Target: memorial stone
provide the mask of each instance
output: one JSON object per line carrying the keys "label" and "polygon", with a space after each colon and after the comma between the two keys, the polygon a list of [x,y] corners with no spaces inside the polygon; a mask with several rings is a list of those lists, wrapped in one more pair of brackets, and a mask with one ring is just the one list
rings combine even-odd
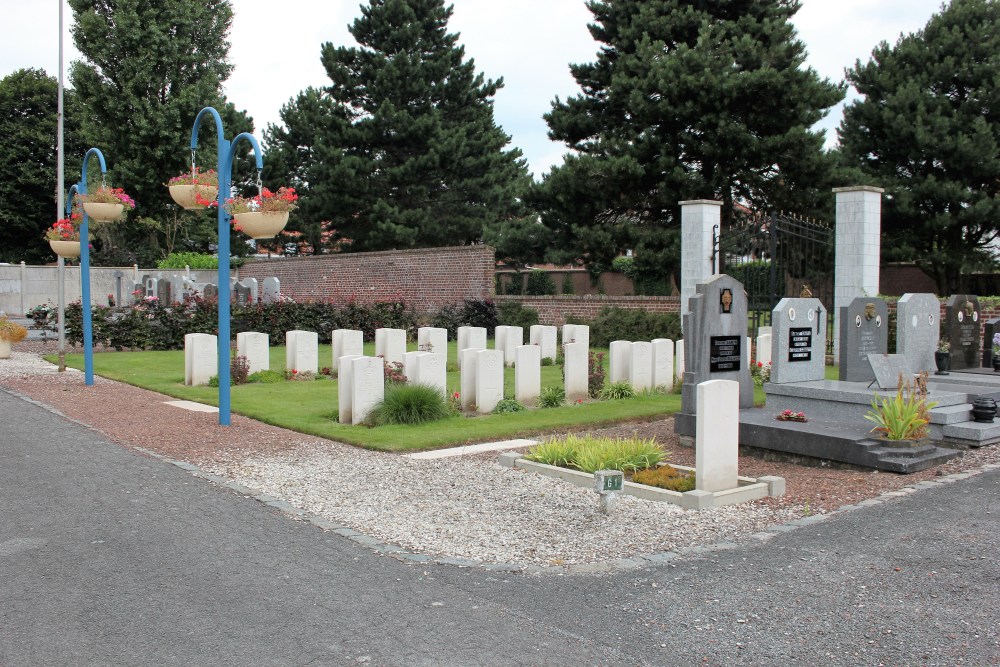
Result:
{"label": "memorial stone", "polygon": [[483,327],[477,327],[465,326],[458,329],[458,341],[457,345],[459,354],[458,359],[459,369],[464,362],[464,358],[461,352],[468,349],[476,350],[487,349],[487,330]]}
{"label": "memorial stone", "polygon": [[250,303],[250,289],[241,283],[237,283],[234,288],[234,296],[237,307],[247,307]]}
{"label": "memorial stone", "polygon": [[246,358],[249,368],[249,373],[252,374],[261,371],[269,370],[269,334],[258,332],[239,332],[236,337],[237,345],[237,354]]}
{"label": "memorial stone", "polygon": [[356,425],[364,422],[373,407],[384,398],[384,373],[383,360],[377,357],[361,357],[350,360],[352,393],[351,398],[352,423]]}
{"label": "memorial stone", "polygon": [[492,412],[499,401],[503,399],[504,381],[504,356],[502,350],[480,350],[476,352],[476,369],[475,373],[476,391],[476,408],[478,414],[487,414]]}
{"label": "memorial stone", "polygon": [[571,402],[581,399],[586,399],[589,395],[588,370],[588,347],[583,343],[568,343],[563,346],[564,358],[564,386],[566,399]]}
{"label": "memorial stone", "polygon": [[[757,335],[756,348],[757,355],[755,361],[765,366],[767,366],[772,363],[772,335],[770,332]],[[768,327],[769,331],[772,328]]]}
{"label": "memorial stone", "polygon": [[515,399],[526,405],[535,403],[540,393],[541,387],[541,348],[537,345],[522,345],[515,348]]}
{"label": "memorial stone", "polygon": [[507,333],[510,327],[506,325],[498,325],[494,331],[494,349],[504,352],[506,348],[506,341]]}
{"label": "memorial stone", "polygon": [[515,351],[517,347],[523,345],[523,327],[517,326],[508,326],[504,340],[504,348],[503,346],[505,365],[510,366],[515,365]]}
{"label": "memorial stone", "polygon": [[156,296],[161,306],[165,307],[170,306],[172,302],[171,295],[171,286],[169,280],[161,278],[157,280],[157,285]]}
{"label": "memorial stone", "polygon": [[406,331],[401,329],[385,328],[378,328],[375,332],[376,356],[381,356],[387,364],[401,363],[405,360],[403,358],[406,351]]}
{"label": "memorial stone", "polygon": [[447,383],[446,379],[447,369],[447,354],[444,352],[426,352],[417,358],[417,373],[419,380],[419,384],[429,386],[438,390],[443,396],[447,397]]}
{"label": "memorial stone", "polygon": [[447,353],[447,347],[448,333],[447,329],[432,327],[420,327],[418,330],[417,340],[418,350],[439,353]]}
{"label": "memorial stone", "polygon": [[430,353],[417,350],[404,353],[403,367],[402,372],[406,377],[408,383],[415,384],[421,383],[419,365],[418,361],[419,357]]}
{"label": "memorial stone", "polygon": [[215,284],[211,283],[205,283],[203,289],[203,297],[207,300],[217,300],[219,295],[218,288]]}
{"label": "memorial stone", "polygon": [[340,369],[337,386],[338,398],[338,422],[342,424],[354,424],[352,407],[353,391],[353,371],[352,360],[363,358],[363,355],[345,355],[337,359],[337,364]]}
{"label": "memorial stone", "polygon": [[771,338],[768,354],[771,364],[770,381],[775,384],[825,380],[825,359],[827,344],[827,312],[818,298],[782,298],[772,312],[772,334],[763,336],[764,340]]}
{"label": "memorial stone", "polygon": [[739,417],[741,386],[737,381],[723,380],[709,380],[697,385],[697,409],[695,481],[695,490],[715,493],[738,488],[738,461]]}
{"label": "memorial stone", "polygon": [[257,279],[249,276],[241,281],[245,287],[249,290],[250,302],[255,304],[259,302],[259,284]]}
{"label": "memorial stone", "polygon": [[946,301],[944,331],[950,344],[951,362],[951,370],[959,370],[979,367],[982,350],[980,338],[980,306],[976,295],[953,295]]}
{"label": "memorial stone", "polygon": [[905,356],[897,354],[870,354],[867,358],[875,378],[874,383],[878,388],[890,390],[897,389],[902,384],[912,381],[914,373],[908,365]]}
{"label": "memorial stone", "polygon": [[[290,357],[286,348],[286,364],[289,360],[292,364],[286,368],[297,373],[318,373],[318,333],[310,331],[294,331],[286,333],[286,345],[292,349]],[[291,342],[289,345],[289,336],[293,334]]]}
{"label": "memorial stone", "polygon": [[906,358],[907,365],[912,372],[917,373],[924,372],[933,373],[937,370],[934,358],[938,343],[940,330],[940,302],[934,294],[908,293],[902,296],[897,303],[896,334],[896,352]]}
{"label": "memorial stone", "polygon": [[144,296],[148,298],[151,297],[157,297],[157,288],[158,290],[157,278],[146,275],[143,278],[143,286]]}
{"label": "memorial stone", "polygon": [[996,334],[1000,332],[1000,318],[992,318],[985,321],[984,328],[982,360],[982,366],[988,368],[992,367],[992,342]]}
{"label": "memorial stone", "polygon": [[266,304],[280,302],[280,280],[276,277],[268,277],[263,279],[262,286],[262,302]]}
{"label": "memorial stone", "polygon": [[679,339],[675,344],[675,377],[678,379],[683,379],[686,365],[685,354],[685,348],[684,339]]}
{"label": "memorial stone", "polygon": [[184,301],[185,290],[184,285],[184,277],[177,275],[173,275],[169,280],[169,303],[183,303]]}
{"label": "memorial stone", "polygon": [[609,349],[609,366],[607,379],[609,383],[624,382],[628,382],[629,378],[629,367],[632,351],[632,343],[629,341],[618,340],[610,342]]}
{"label": "memorial stone", "polygon": [[862,381],[867,382],[875,379],[870,364],[867,360],[868,354],[886,354],[888,341],[888,309],[884,300],[875,297],[856,298],[847,306],[840,309],[840,349],[839,379],[843,381]]}
{"label": "memorial stone", "polygon": [[185,334],[185,385],[192,386],[207,385],[212,377],[218,375],[218,340],[215,335],[200,333]]}
{"label": "memorial stone", "polygon": [[669,393],[673,391],[675,381],[674,364],[674,342],[669,339],[654,339],[651,344],[653,359],[653,386]]}
{"label": "memorial stone", "polygon": [[481,349],[473,348],[466,348],[460,352],[460,400],[463,411],[470,411],[474,410],[477,402],[476,393],[476,374],[478,353]]}
{"label": "memorial stone", "polygon": [[358,330],[338,329],[333,331],[332,336],[332,359],[334,367],[339,377],[341,370],[340,358],[346,356],[364,356],[363,332]]}
{"label": "memorial stone", "polygon": [[653,388],[653,361],[652,344],[648,342],[633,342],[630,346],[630,355],[628,375],[628,381],[636,391],[648,390]]}
{"label": "memorial stone", "polygon": [[532,325],[529,334],[529,343],[540,347],[540,354],[542,359],[548,358],[554,362],[557,355],[557,329],[555,326],[537,325]]}

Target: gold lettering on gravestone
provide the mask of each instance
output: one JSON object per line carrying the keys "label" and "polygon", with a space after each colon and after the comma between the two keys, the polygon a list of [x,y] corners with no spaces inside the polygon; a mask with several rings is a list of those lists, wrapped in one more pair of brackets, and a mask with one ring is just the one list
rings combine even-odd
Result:
{"label": "gold lettering on gravestone", "polygon": [[731,314],[733,301],[733,296],[731,288],[720,288],[720,313],[727,314]]}

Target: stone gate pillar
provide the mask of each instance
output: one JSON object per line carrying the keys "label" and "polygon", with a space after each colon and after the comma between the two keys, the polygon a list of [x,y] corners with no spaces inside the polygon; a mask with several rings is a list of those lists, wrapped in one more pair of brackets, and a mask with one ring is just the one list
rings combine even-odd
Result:
{"label": "stone gate pillar", "polygon": [[848,306],[855,297],[874,297],[879,293],[880,263],[881,200],[884,189],[868,186],[853,186],[833,189],[836,198],[835,253],[834,328],[834,363],[839,363],[840,321],[840,308]]}
{"label": "stone gate pillar", "polygon": [[688,301],[695,293],[695,286],[708,281],[715,272],[713,260],[714,241],[713,232],[720,224],[722,202],[713,200],[692,200],[679,202],[681,209],[681,228],[682,234],[680,304],[680,313],[683,323],[683,316],[688,310]]}

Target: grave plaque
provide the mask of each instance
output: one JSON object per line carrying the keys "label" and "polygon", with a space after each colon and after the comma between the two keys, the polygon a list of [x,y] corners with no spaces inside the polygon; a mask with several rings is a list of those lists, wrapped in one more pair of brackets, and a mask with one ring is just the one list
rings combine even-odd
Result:
{"label": "grave plaque", "polygon": [[880,389],[896,389],[900,384],[901,379],[903,384],[912,381],[914,374],[907,364],[906,358],[899,354],[873,354],[868,356],[868,361],[875,377],[875,382]]}
{"label": "grave plaque", "polygon": [[940,302],[934,294],[907,293],[897,301],[896,352],[906,358],[908,367],[914,372],[933,372],[937,369],[934,357],[937,347],[940,330]]}
{"label": "grave plaque", "polygon": [[[944,330],[945,334],[951,345],[951,370],[957,370],[980,367],[981,344],[980,339],[980,309],[978,298],[974,295],[953,295],[946,301]],[[992,341],[986,341],[989,346]]]}
{"label": "grave plaque", "polygon": [[735,372],[741,370],[741,336],[710,336],[710,348],[709,373]]}
{"label": "grave plaque", "polygon": [[788,351],[788,362],[803,362],[812,360],[812,329],[807,327],[789,328]]}
{"label": "grave plaque", "polygon": [[839,379],[843,381],[862,381],[866,382],[876,379],[867,360],[868,354],[886,354],[888,342],[888,309],[884,300],[870,297],[854,298],[849,305],[840,309],[840,358]]}

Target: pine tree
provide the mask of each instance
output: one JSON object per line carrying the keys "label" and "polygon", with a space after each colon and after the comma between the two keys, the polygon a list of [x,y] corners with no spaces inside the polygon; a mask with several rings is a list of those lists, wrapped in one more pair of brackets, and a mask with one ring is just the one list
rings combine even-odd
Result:
{"label": "pine tree", "polygon": [[[95,255],[95,262],[152,262],[163,255],[167,222],[173,215],[169,195],[164,183],[190,166],[190,132],[197,113],[205,106],[214,106],[221,114],[228,139],[253,127],[249,118],[224,100],[222,85],[233,69],[227,61],[228,47],[227,36],[233,16],[229,0],[166,0],[154,4],[140,0],[122,0],[112,3],[96,0],[68,0],[74,14],[73,39],[84,59],[72,63],[69,76],[85,111],[82,129],[87,143],[102,150],[109,164],[109,178],[135,198],[137,206],[126,225],[118,225]],[[186,213],[191,237],[184,250],[206,250],[216,237],[215,219],[207,214]],[[202,168],[216,168],[216,129],[207,121],[200,131],[198,162]],[[81,156],[67,156],[67,173],[78,173]],[[234,251],[242,244],[232,243]]]}
{"label": "pine tree", "polygon": [[804,66],[805,50],[790,21],[800,5],[794,0],[707,0],[695,3],[678,0],[593,0],[587,4],[596,19],[589,30],[601,46],[595,62],[570,66],[582,93],[563,101],[556,99],[546,117],[552,139],[564,141],[573,152],[561,167],[555,167],[531,198],[556,238],[552,259],[585,261],[593,272],[607,268],[614,257],[630,247],[635,250],[637,268],[644,274],[666,274],[679,260],[677,201],[689,199],[721,199],[727,219],[735,201],[759,208],[777,207],[813,210],[829,192],[819,192],[829,164],[822,151],[823,133],[809,130],[842,96],[842,90]]}
{"label": "pine tree", "polygon": [[531,182],[519,149],[504,149],[511,139],[494,123],[492,99],[503,84],[476,73],[473,60],[467,60],[457,35],[446,32],[451,10],[442,0],[371,0],[349,29],[360,47],[323,45],[321,58],[332,83],[322,91],[331,104],[304,92],[285,109],[282,118],[287,127],[269,129],[269,149],[302,169],[303,219],[332,220],[338,233],[351,239],[350,249],[358,251],[465,244],[480,241],[485,228],[519,214],[519,196]]}
{"label": "pine tree", "polygon": [[886,188],[886,203],[883,214],[883,256],[888,259],[914,260],[935,275],[941,295],[960,291],[962,270],[973,269],[1000,232],[1000,60],[1000,4],[989,0],[954,0],[931,18],[922,31],[899,38],[894,47],[885,42],[875,48],[868,63],[857,62],[847,75],[862,97],[847,107],[839,130],[845,163],[861,169],[873,184]]}

